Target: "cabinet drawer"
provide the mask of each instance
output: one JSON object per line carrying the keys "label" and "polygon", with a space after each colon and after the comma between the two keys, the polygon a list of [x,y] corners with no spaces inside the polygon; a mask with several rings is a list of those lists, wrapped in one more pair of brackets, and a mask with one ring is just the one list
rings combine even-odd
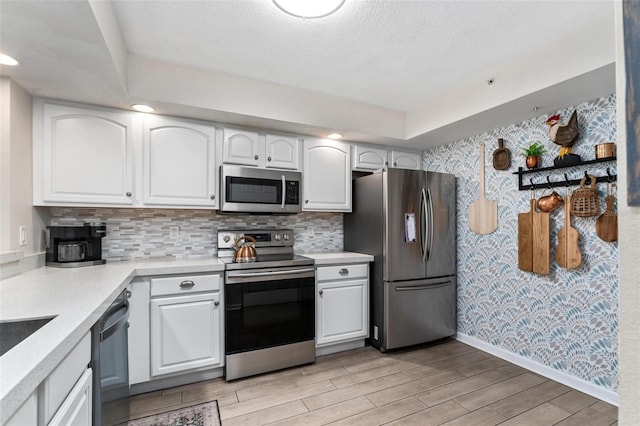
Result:
{"label": "cabinet drawer", "polygon": [[317,280],[322,281],[342,279],[365,278],[368,276],[368,264],[349,264],[347,265],[325,266],[317,268]]}
{"label": "cabinet drawer", "polygon": [[44,419],[44,423],[48,423],[71,391],[78,380],[86,370],[91,358],[91,333],[87,333],[82,339],[43,382],[41,386],[42,393],[40,398],[43,409]]}
{"label": "cabinet drawer", "polygon": [[151,278],[151,296],[175,295],[209,291],[219,291],[221,286],[221,274],[214,274],[212,275],[205,275],[185,276],[161,278]]}

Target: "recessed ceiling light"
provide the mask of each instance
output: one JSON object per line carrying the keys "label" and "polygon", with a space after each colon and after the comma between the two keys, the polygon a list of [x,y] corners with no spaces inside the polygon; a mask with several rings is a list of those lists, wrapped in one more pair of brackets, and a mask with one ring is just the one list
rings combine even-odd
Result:
{"label": "recessed ceiling light", "polygon": [[327,137],[331,139],[339,139],[343,137],[343,135],[338,133],[331,133],[333,134],[329,134]]}
{"label": "recessed ceiling light", "polygon": [[141,104],[135,104],[130,106],[136,111],[148,113],[155,112],[155,108],[152,107],[147,105]]}
{"label": "recessed ceiling light", "polygon": [[3,65],[14,66],[18,65],[18,61],[12,57],[8,55],[1,53],[0,54],[0,64]]}
{"label": "recessed ceiling light", "polygon": [[273,0],[273,3],[284,12],[293,16],[305,19],[311,19],[325,17],[337,11],[343,4],[346,0]]}

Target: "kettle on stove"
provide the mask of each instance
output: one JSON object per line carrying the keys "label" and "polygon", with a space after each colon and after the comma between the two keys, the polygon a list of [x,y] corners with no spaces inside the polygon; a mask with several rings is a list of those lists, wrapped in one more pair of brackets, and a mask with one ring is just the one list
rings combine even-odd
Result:
{"label": "kettle on stove", "polygon": [[[240,263],[255,262],[257,257],[255,248],[256,240],[252,237],[247,235],[243,235],[237,238],[233,246],[236,251],[233,260],[236,263]],[[242,244],[238,244],[242,241]]]}

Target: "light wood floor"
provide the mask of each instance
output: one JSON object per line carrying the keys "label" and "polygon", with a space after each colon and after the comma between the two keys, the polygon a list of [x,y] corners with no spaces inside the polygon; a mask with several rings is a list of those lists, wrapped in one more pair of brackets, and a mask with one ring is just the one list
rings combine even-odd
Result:
{"label": "light wood floor", "polygon": [[223,425],[325,425],[370,425],[391,424],[414,425],[581,425],[616,425],[618,408],[459,342],[452,340],[412,350],[383,354],[370,347],[319,357],[315,364],[229,382],[218,379],[131,397],[131,417],[136,418],[155,413],[217,399]]}

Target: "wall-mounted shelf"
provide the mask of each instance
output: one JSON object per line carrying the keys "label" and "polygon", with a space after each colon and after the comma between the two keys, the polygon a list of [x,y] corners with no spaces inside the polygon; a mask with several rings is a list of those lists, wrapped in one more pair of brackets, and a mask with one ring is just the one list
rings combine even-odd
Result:
{"label": "wall-mounted shelf", "polygon": [[[591,164],[616,161],[616,157],[611,158],[590,160],[567,166],[558,166],[529,169],[526,170],[520,166],[517,172],[512,173],[518,175],[518,190],[541,189],[556,187],[576,186],[580,184],[582,177],[575,179],[569,179],[567,173],[564,174],[565,179],[557,181],[551,181],[547,175],[546,180],[542,182],[533,182],[533,179],[529,179],[530,184],[523,184],[524,175],[562,169],[578,167]],[[601,176],[595,176],[597,182],[613,182],[617,180],[617,174],[611,174],[609,168],[607,168],[607,175]],[[585,171],[584,175],[591,174]]]}

